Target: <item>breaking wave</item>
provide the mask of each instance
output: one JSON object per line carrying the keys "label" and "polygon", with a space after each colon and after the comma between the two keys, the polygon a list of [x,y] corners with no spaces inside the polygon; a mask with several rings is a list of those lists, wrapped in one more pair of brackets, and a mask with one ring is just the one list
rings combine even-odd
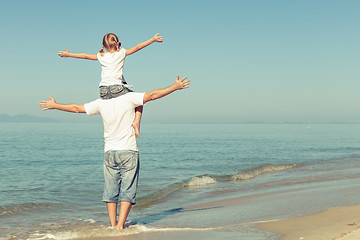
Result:
{"label": "breaking wave", "polygon": [[232,176],[232,180],[235,181],[248,180],[256,177],[263,174],[276,171],[280,171],[289,169],[294,168],[298,166],[297,164],[288,164],[276,165],[268,164],[270,165],[265,165],[246,170],[240,172]]}
{"label": "breaking wave", "polygon": [[217,183],[215,179],[208,176],[209,175],[204,175],[202,176],[192,177],[190,181],[184,186],[189,187],[199,187],[208,185]]}
{"label": "breaking wave", "polygon": [[146,207],[155,203],[159,200],[165,197],[178,190],[183,188],[204,187],[208,185],[215,184],[218,182],[243,181],[252,179],[261,175],[271,172],[280,171],[298,167],[298,164],[283,164],[277,165],[269,164],[253,168],[242,171],[233,175],[215,176],[204,175],[200,176],[195,176],[188,180],[181,182],[174,183],[166,187],[146,196],[139,198],[137,206],[141,208]]}
{"label": "breaking wave", "polygon": [[23,204],[17,204],[6,206],[0,206],[0,216],[8,216],[18,214],[20,214],[24,212],[33,211],[45,210],[54,209],[59,209],[63,207],[63,206],[59,204],[41,203],[25,203]]}

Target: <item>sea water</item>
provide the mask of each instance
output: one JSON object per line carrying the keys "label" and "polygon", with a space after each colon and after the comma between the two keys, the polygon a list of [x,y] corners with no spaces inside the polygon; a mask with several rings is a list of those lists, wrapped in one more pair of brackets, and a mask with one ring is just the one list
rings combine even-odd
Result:
{"label": "sea water", "polygon": [[[228,216],[220,221],[230,223],[236,221],[247,223],[278,218],[284,218],[309,213],[339,204],[359,204],[358,196],[344,191],[346,198],[330,194],[341,189],[343,183],[349,187],[348,192],[359,183],[360,135],[360,124],[159,124],[143,123],[138,141],[141,165],[137,202],[129,217],[129,234],[144,232],[177,231],[207,231],[220,226],[218,221],[204,220],[220,214]],[[101,202],[103,187],[103,150],[102,125],[98,122],[87,122],[83,123],[0,123],[0,239],[69,239],[81,237],[119,236],[119,232],[108,229],[108,219],[105,204]],[[229,211],[214,205],[203,211],[186,210],[187,206],[204,204],[237,197],[245,202]],[[302,197],[315,196],[319,189],[327,188],[330,198],[318,196],[318,201],[310,206],[285,211],[278,211],[281,207],[289,208],[303,204]],[[240,236],[250,231],[238,227],[231,231],[234,235],[218,232],[213,239]],[[252,239],[264,239],[262,233],[252,233]],[[235,210],[241,212],[241,216],[232,214]],[[303,195],[289,194],[295,191]],[[252,196],[266,196],[261,199]],[[250,196],[253,201],[247,201]]]}

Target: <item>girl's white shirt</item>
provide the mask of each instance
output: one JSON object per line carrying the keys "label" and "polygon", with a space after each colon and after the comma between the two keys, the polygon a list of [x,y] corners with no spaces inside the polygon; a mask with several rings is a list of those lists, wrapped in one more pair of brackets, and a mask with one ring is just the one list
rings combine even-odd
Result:
{"label": "girl's white shirt", "polygon": [[122,85],[126,83],[123,75],[123,71],[124,63],[126,55],[126,51],[123,47],[118,51],[113,53],[105,52],[102,57],[100,53],[97,54],[97,57],[102,67],[101,78],[101,80],[99,86]]}

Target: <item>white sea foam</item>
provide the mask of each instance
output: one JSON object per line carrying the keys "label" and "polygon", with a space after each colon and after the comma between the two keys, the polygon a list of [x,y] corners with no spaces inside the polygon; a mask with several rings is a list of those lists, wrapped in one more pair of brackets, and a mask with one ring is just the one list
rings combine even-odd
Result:
{"label": "white sea foam", "polygon": [[78,219],[78,221],[89,222],[87,223],[93,224],[97,222],[93,219]]}
{"label": "white sea foam", "polygon": [[297,167],[297,165],[295,164],[285,164],[281,165],[265,165],[240,172],[232,176],[232,179],[235,181],[244,180],[248,180],[252,178],[254,178],[259,175],[264,174],[269,172],[278,171],[289,169]]}
{"label": "white sea foam", "polygon": [[216,180],[206,175],[202,176],[192,177],[192,178],[186,185],[186,187],[197,187],[204,186],[216,183]]}
{"label": "white sea foam", "polygon": [[34,240],[48,239],[63,240],[82,238],[108,237],[125,236],[138,234],[142,233],[159,232],[184,231],[204,231],[216,229],[217,228],[164,228],[148,227],[140,224],[136,225],[130,226],[122,230],[116,230],[116,227],[111,228],[111,227],[106,228],[106,227],[99,228],[95,229],[83,229],[74,231],[70,231],[54,233],[47,233],[43,234],[37,233],[32,235],[29,239]]}

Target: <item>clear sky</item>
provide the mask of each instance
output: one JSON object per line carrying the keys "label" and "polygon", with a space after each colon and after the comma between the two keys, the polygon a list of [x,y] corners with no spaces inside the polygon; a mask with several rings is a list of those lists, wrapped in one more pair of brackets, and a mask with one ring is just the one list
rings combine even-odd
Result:
{"label": "clear sky", "polygon": [[1,81],[0,112],[11,115],[26,114],[62,119],[74,118],[73,114],[53,111],[42,112],[37,105],[40,99],[47,99],[50,94],[60,103],[85,103],[97,98],[100,78],[100,64],[96,61],[63,58],[57,57],[57,51],[66,48],[73,52],[97,53],[102,48],[102,36],[109,32],[117,33],[124,48],[130,48],[159,32],[166,40],[160,44],[156,43],[126,59],[124,73],[128,83],[133,85],[135,91],[143,92],[171,85],[177,74],[191,78],[191,87],[145,106],[143,122],[243,122],[252,121],[279,122],[287,121],[298,122],[331,122],[335,121],[360,122],[360,73],[360,40],[360,0],[230,0],[218,1],[207,0],[157,1],[89,1],[72,0],[58,1],[47,0],[21,1],[1,1],[0,13],[2,56],[0,60],[0,75]]}

